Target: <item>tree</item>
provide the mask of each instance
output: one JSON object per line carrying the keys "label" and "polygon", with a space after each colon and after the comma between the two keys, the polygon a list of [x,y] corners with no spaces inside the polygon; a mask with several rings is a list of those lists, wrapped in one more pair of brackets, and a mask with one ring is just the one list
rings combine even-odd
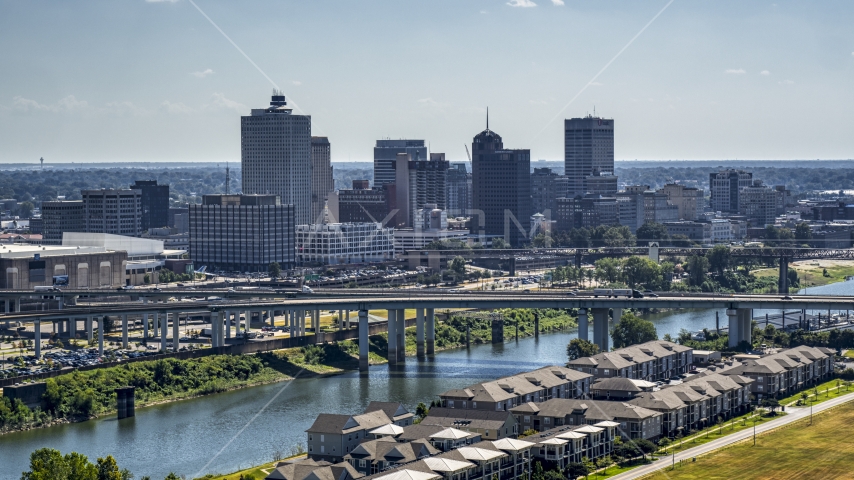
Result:
{"label": "tree", "polygon": [[800,241],[804,241],[812,239],[812,231],[809,224],[805,222],[797,223],[794,234],[795,239]]}
{"label": "tree", "polygon": [[637,239],[637,246],[647,246],[651,242],[658,242],[662,247],[669,240],[669,236],[667,232],[667,228],[662,224],[654,222],[647,222],[637,229],[636,235]]}
{"label": "tree", "polygon": [[115,331],[115,323],[116,325],[115,319],[109,316],[105,315],[102,320],[103,324],[103,328],[105,333],[109,333]]}
{"label": "tree", "polygon": [[643,284],[647,285],[659,283],[661,276],[661,268],[656,262],[648,258],[634,256],[627,259],[623,267],[623,273],[627,283],[631,288],[635,288],[639,284]]}
{"label": "tree", "polygon": [[421,402],[417,405],[415,415],[422,419],[427,416],[429,412],[429,408],[422,402]]}
{"label": "tree", "polygon": [[631,313],[624,313],[619,321],[614,328],[611,334],[615,349],[659,339],[658,338],[656,329],[653,323],[642,319]]}
{"label": "tree", "polygon": [[65,458],[63,458],[59,450],[47,448],[42,448],[31,453],[30,458],[30,470],[22,473],[21,480],[44,480],[67,479],[69,475],[70,470]]}
{"label": "tree", "polygon": [[533,467],[532,475],[531,476],[531,480],[544,480],[544,470],[540,461],[535,461]]}
{"label": "tree", "polygon": [[269,264],[268,269],[268,274],[270,275],[271,279],[278,279],[281,274],[281,267],[279,263],[274,261]]}
{"label": "tree", "polygon": [[164,480],[181,480],[179,476],[172,472],[170,472],[165,478]]}
{"label": "tree", "polygon": [[689,274],[689,283],[693,286],[701,286],[706,279],[706,273],[710,270],[710,265],[708,259],[704,257],[695,255],[688,258],[685,266]]}
{"label": "tree", "polygon": [[619,282],[621,276],[623,263],[620,259],[612,257],[606,257],[598,260],[594,263],[597,274],[603,280],[609,283]]}
{"label": "tree", "polygon": [[110,454],[105,458],[97,458],[97,480],[123,480],[122,473],[119,468],[115,459]]}
{"label": "tree", "polygon": [[716,245],[707,253],[706,257],[711,269],[715,271],[719,275],[723,275],[724,270],[730,267],[731,261],[732,263],[730,248],[724,245]]}
{"label": "tree", "polygon": [[564,475],[569,479],[574,480],[579,477],[588,475],[590,471],[584,463],[574,462],[576,463],[568,463],[564,470]]}
{"label": "tree", "polygon": [[591,237],[590,233],[587,229],[583,228],[574,229],[570,230],[568,237],[569,237],[569,246],[577,248],[586,248],[590,246]]}
{"label": "tree", "polygon": [[570,361],[580,358],[593,356],[599,353],[599,348],[596,344],[584,339],[576,338],[571,340],[567,346],[567,354]]}
{"label": "tree", "polygon": [[466,270],[466,263],[464,257],[458,256],[451,260],[449,265],[449,269],[455,273],[461,276],[465,274]]}
{"label": "tree", "polygon": [[510,244],[507,242],[502,238],[494,238],[491,243],[492,248],[495,249],[506,249],[511,248]]}
{"label": "tree", "polygon": [[23,201],[18,207],[18,215],[22,218],[30,218],[35,207],[33,203],[29,201]]}

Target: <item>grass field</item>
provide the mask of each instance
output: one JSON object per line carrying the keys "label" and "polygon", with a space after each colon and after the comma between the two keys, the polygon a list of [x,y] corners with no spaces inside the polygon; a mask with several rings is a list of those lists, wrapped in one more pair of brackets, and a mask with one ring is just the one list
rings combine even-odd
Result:
{"label": "grass field", "polygon": [[852,386],[847,386],[844,380],[835,379],[818,385],[814,388],[805,389],[804,391],[783,399],[779,401],[780,405],[787,405],[791,403],[796,402],[801,398],[802,393],[808,393],[810,402],[814,405],[822,402],[848,393],[852,390]]}
{"label": "grass field", "polygon": [[761,479],[854,479],[854,442],[847,441],[854,418],[854,405],[850,402],[814,417],[812,427],[804,420],[759,436],[755,447],[749,440],[699,458],[694,462],[684,463],[673,469],[667,468],[644,478],[648,480],[693,480],[738,479],[742,480]]}
{"label": "grass field", "polygon": [[[789,268],[797,271],[800,281],[802,287],[807,286],[820,286],[844,281],[846,276],[854,275],[854,262],[841,260],[821,260],[823,261],[808,260],[790,263]],[[771,268],[769,269],[759,269],[752,272],[756,277],[777,277],[779,273],[777,268]],[[823,275],[825,268],[829,276],[826,277]]]}
{"label": "grass field", "polygon": [[[224,475],[215,475],[213,474],[202,477],[198,480],[236,480],[242,477],[245,478],[254,478],[258,480],[264,479],[273,469],[278,462],[273,462],[262,465],[253,467],[248,469]],[[287,459],[293,459],[297,457],[290,457]]]}

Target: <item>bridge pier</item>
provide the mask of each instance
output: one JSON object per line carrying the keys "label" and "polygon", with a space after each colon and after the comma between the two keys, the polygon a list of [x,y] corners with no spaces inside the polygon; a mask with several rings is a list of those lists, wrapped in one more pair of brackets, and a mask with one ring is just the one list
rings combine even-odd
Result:
{"label": "bridge pier", "polygon": [[620,322],[622,315],[622,308],[612,308],[611,317],[615,326],[616,326],[616,324]]}
{"label": "bridge pier", "polygon": [[76,339],[77,325],[77,321],[79,320],[75,317],[73,317],[69,319],[69,338],[72,339]]}
{"label": "bridge pier", "polygon": [[594,337],[593,342],[599,346],[600,352],[609,352],[609,327],[608,329],[609,312],[609,308],[593,308],[593,329]]}
{"label": "bridge pier", "polygon": [[398,337],[397,332],[397,310],[388,309],[387,312],[387,328],[388,334],[387,349],[387,356],[389,364],[396,364],[398,357],[398,346],[397,341]]}
{"label": "bridge pier", "polygon": [[89,316],[87,316],[85,321],[87,334],[87,342],[91,343],[93,340],[93,317]]}
{"label": "bridge pier", "polygon": [[105,326],[104,317],[100,317],[98,320],[98,347],[99,357],[103,357],[104,353],[104,332]]}
{"label": "bridge pier", "polygon": [[435,352],[435,312],[433,308],[426,308],[426,355],[433,355]]}
{"label": "bridge pier", "polygon": [[41,323],[40,319],[35,319],[34,324],[34,336],[35,356],[38,360],[41,358]]}
{"label": "bridge pier", "polygon": [[589,342],[589,334],[588,313],[587,309],[582,308],[578,310],[578,338]]}
{"label": "bridge pier", "polygon": [[368,354],[369,350],[368,339],[369,335],[368,314],[368,310],[359,310],[358,314],[359,344],[359,371],[367,372],[369,364],[369,359]]}
{"label": "bridge pier", "polygon": [[425,356],[425,346],[424,342],[425,338],[425,327],[424,308],[416,308],[416,349],[417,357],[420,358]]}
{"label": "bridge pier", "polygon": [[399,309],[397,316],[397,322],[398,324],[396,329],[398,336],[398,362],[405,362],[406,346],[406,326],[405,309]]}
{"label": "bridge pier", "polygon": [[122,314],[122,348],[127,350],[128,346],[128,314]]}
{"label": "bridge pier", "polygon": [[752,309],[746,308],[741,308],[737,309],[727,309],[726,313],[729,321],[728,340],[728,346],[733,348],[743,341],[750,343],[752,342]]}
{"label": "bridge pier", "polygon": [[788,258],[782,255],[780,258],[779,272],[778,285],[778,292],[782,294],[789,294],[788,269]]}
{"label": "bridge pier", "polygon": [[162,312],[162,318],[160,313],[158,313],[157,316],[160,328],[160,346],[161,351],[165,353],[167,348],[167,333],[168,313]]}
{"label": "bridge pier", "polygon": [[179,352],[180,334],[179,330],[180,326],[180,312],[176,312],[172,314],[173,319],[172,323],[173,349],[174,352]]}

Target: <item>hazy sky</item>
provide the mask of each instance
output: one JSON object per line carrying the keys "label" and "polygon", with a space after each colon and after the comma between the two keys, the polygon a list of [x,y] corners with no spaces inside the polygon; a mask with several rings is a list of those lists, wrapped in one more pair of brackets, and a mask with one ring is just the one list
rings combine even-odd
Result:
{"label": "hazy sky", "polygon": [[[465,160],[464,146],[483,128],[488,105],[491,129],[502,135],[508,148],[531,148],[533,159],[563,159],[562,119],[594,112],[615,119],[617,159],[816,159],[854,158],[854,1],[822,2],[669,1],[473,0],[441,1],[234,1],[194,0],[164,1],[124,0],[47,2],[0,0],[0,162],[36,162],[42,155],[48,162],[240,160],[239,116],[267,105],[273,84],[205,18],[200,9],[304,112],[313,116],[313,134],[329,136],[334,161],[369,161],[377,138],[422,138],[453,160]],[[631,44],[625,47],[664,7],[664,11]]]}

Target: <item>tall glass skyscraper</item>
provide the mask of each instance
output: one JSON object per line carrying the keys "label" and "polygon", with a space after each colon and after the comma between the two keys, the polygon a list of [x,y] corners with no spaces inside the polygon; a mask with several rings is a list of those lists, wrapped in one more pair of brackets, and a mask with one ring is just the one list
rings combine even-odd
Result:
{"label": "tall glass skyscraper", "polygon": [[278,195],[282,204],[290,204],[294,206],[296,224],[309,224],[314,222],[311,216],[311,186],[312,182],[311,139],[311,116],[293,114],[292,108],[288,106],[284,95],[280,92],[274,91],[269,107],[261,109],[252,109],[251,116],[241,116],[241,147],[242,189],[244,194],[259,195]]}
{"label": "tall glass skyscraper", "polygon": [[582,118],[565,119],[565,175],[568,179],[567,197],[573,197],[590,193],[594,193],[602,195],[614,194],[617,190],[617,183],[614,174],[614,120],[589,116]]}
{"label": "tall glass skyscraper", "polygon": [[377,140],[374,150],[374,187],[380,187],[386,184],[392,184],[396,182],[395,165],[398,153],[405,153],[410,154],[411,160],[416,161],[428,160],[427,148],[424,140],[410,140],[403,139],[399,140]]}

